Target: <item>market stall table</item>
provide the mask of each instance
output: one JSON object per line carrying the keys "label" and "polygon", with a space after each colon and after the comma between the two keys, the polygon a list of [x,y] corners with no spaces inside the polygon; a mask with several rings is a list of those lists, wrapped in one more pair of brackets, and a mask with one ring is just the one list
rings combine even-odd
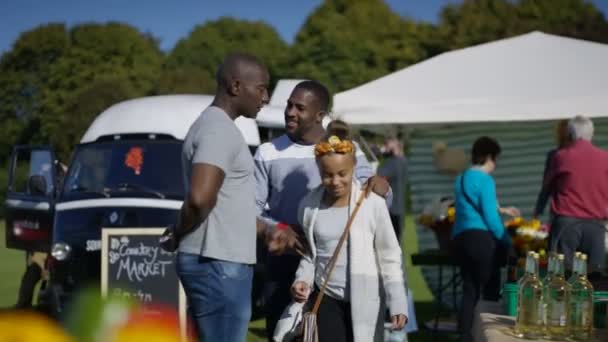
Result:
{"label": "market stall table", "polygon": [[[516,337],[513,333],[513,328],[515,324],[515,317],[503,315],[502,303],[481,301],[478,305],[476,311],[473,329],[473,337],[475,342],[484,342],[488,341],[495,342],[520,342],[526,340]],[[594,341],[608,341],[608,329],[594,329]],[[540,339],[535,341],[543,342],[551,340]]]}
{"label": "market stall table", "polygon": [[[454,308],[457,308],[456,297],[457,287],[460,283],[460,279],[456,264],[453,257],[447,251],[439,249],[432,249],[419,252],[411,255],[412,264],[418,266],[429,266],[438,267],[438,284],[434,290],[435,300],[435,309],[432,327],[431,330],[434,332],[439,332],[439,321],[442,311],[442,306],[443,294],[448,288],[452,287],[452,297]],[[448,281],[444,284],[443,273],[444,267],[448,267],[452,269],[452,275]],[[455,332],[455,329],[449,329],[443,332]],[[437,336],[435,334],[433,340],[436,340]]]}

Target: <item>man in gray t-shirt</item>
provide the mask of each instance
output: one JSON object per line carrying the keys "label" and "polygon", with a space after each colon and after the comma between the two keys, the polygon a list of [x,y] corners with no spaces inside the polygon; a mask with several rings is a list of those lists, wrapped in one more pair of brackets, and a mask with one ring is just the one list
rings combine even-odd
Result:
{"label": "man in gray t-shirt", "polygon": [[245,264],[256,264],[256,207],[251,195],[255,192],[253,172],[253,158],[240,131],[223,109],[211,105],[200,116],[191,127],[185,139],[182,152],[182,162],[187,184],[191,176],[191,171],[194,164],[201,163],[212,165],[222,170],[225,175],[224,180],[218,192],[215,206],[205,221],[197,223],[195,229],[183,238],[178,250],[185,253],[198,254],[205,257]]}
{"label": "man in gray t-shirt", "polygon": [[213,102],[192,125],[184,141],[182,153],[182,160],[187,188],[187,194],[174,232],[179,242],[176,269],[188,299],[188,310],[197,327],[199,338],[206,341],[245,341],[247,334],[248,321],[251,315],[251,294],[253,271],[252,264],[256,263],[256,217],[253,160],[245,141],[234,121],[239,116],[254,118],[268,99],[267,89],[269,81],[268,71],[257,59],[251,56],[238,54],[227,56],[217,73],[217,91]]}

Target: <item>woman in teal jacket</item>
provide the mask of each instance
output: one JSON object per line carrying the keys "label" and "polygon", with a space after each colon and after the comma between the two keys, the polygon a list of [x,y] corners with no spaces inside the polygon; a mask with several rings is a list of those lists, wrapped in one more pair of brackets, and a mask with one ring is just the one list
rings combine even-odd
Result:
{"label": "woman in teal jacket", "polygon": [[501,151],[500,147],[496,140],[488,137],[481,137],[476,140],[472,149],[472,162],[473,166],[457,177],[454,187],[456,216],[452,234],[454,242],[454,254],[459,265],[463,282],[463,294],[462,303],[459,313],[459,328],[462,341],[472,341],[471,331],[475,306],[479,300],[482,291],[492,277],[497,277],[497,245],[510,246],[511,242],[500,217],[500,213],[518,217],[519,211],[515,208],[500,208],[497,200],[495,183],[491,173],[495,170],[497,158]]}

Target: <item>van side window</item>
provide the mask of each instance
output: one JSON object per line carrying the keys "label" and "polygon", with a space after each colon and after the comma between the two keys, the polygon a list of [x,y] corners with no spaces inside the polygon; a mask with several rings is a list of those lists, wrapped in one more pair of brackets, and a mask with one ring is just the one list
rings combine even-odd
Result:
{"label": "van side window", "polygon": [[[38,194],[35,189],[31,189],[32,185],[31,181],[32,176],[40,176],[45,184],[44,190],[47,195],[52,193],[54,189],[54,185],[52,170],[54,166],[51,153],[47,150],[25,149],[19,149],[14,157],[14,169],[13,178],[10,187],[13,192],[27,194]],[[40,178],[38,184],[40,186]]]}

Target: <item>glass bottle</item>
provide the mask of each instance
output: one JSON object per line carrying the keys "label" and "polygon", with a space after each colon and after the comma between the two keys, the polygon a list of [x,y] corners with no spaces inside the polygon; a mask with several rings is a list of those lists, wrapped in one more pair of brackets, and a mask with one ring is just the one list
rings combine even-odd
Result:
{"label": "glass bottle", "polygon": [[592,285],[587,278],[587,255],[581,254],[576,263],[577,269],[577,278],[571,285],[571,294],[569,318],[570,338],[577,341],[587,341],[592,339],[593,319],[593,298],[594,290]]}
{"label": "glass bottle", "polygon": [[578,276],[579,270],[578,264],[580,261],[580,257],[582,253],[577,251],[574,256],[573,263],[572,273],[568,281],[571,285],[578,280]]}
{"label": "glass bottle", "polygon": [[549,339],[558,340],[565,340],[568,336],[568,319],[570,287],[564,276],[565,271],[564,258],[564,254],[558,254],[554,267],[554,273],[549,284],[546,285],[547,293],[546,304],[547,302],[546,334]]}
{"label": "glass bottle", "polygon": [[543,284],[543,325],[546,326],[547,322],[547,310],[548,286],[550,283],[555,271],[555,267],[557,255],[553,252],[549,252],[548,261],[547,273],[545,277],[542,282]]}
{"label": "glass bottle", "polygon": [[518,308],[515,327],[515,333],[517,336],[529,339],[536,339],[542,337],[542,329],[543,325],[542,318],[542,295],[543,287],[538,275],[538,254],[529,251],[526,261],[526,270],[524,276],[520,279],[518,295]]}

